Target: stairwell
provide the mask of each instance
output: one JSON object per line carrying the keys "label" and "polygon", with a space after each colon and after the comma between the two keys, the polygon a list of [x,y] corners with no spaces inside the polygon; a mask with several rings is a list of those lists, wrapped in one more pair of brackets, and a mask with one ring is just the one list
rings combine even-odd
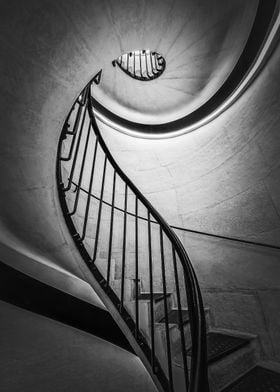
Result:
{"label": "stairwell", "polygon": [[[76,245],[94,277],[97,289],[101,297],[108,305],[121,329],[125,328],[130,343],[145,364],[159,390],[179,392],[187,391],[196,392],[246,391],[249,383],[255,391],[266,392],[269,384],[272,391],[278,391],[280,379],[277,365],[261,362],[261,351],[258,336],[236,330],[221,329],[215,322],[215,316],[210,309],[204,309],[197,279],[189,258],[178,238],[162,218],[118,166],[107,147],[98,128],[91,105],[91,90],[101,80],[94,77],[79,96],[66,119],[59,146],[58,167],[58,180],[61,203],[68,226]],[[260,380],[256,389],[251,380],[255,378]]]}

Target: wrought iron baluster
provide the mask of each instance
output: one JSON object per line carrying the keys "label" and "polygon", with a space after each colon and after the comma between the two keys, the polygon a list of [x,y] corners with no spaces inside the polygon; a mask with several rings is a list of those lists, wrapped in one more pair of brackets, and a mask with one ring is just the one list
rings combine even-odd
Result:
{"label": "wrought iron baluster", "polygon": [[105,154],[103,169],[102,180],[101,188],[100,199],[99,205],[97,222],[96,233],[95,241],[94,246],[94,250],[92,260],[94,263],[96,260],[97,252],[99,237],[100,228],[101,216],[102,212],[104,188],[106,174],[107,158]]}
{"label": "wrought iron baluster", "polygon": [[98,145],[98,138],[96,138],[95,143],[93,161],[91,170],[90,179],[88,193],[87,201],[86,205],[85,214],[84,220],[82,233],[81,237],[80,237],[82,241],[84,240],[86,233],[88,218],[90,204],[91,198],[90,196],[92,188],[94,175],[95,166],[97,149]]}
{"label": "wrought iron baluster", "polygon": [[107,279],[107,286],[109,286],[110,280],[111,263],[112,245],[113,233],[114,219],[115,199],[116,176],[116,172],[114,168],[113,182],[112,191],[111,209],[110,226],[109,241],[108,256],[108,260]]}
{"label": "wrought iron baluster", "polygon": [[189,376],[187,360],[187,356],[186,345],[184,328],[183,321],[182,313],[181,296],[179,282],[177,263],[175,250],[173,245],[172,248],[172,255],[174,272],[175,282],[175,286],[177,302],[178,310],[179,326],[181,343],[182,355],[184,370],[184,374],[186,390],[190,389],[189,388]]}
{"label": "wrought iron baluster", "polygon": [[166,278],[165,265],[165,258],[164,251],[163,234],[161,226],[160,229],[160,245],[161,259],[162,281],[164,300],[164,315],[165,325],[166,343],[167,357],[168,371],[170,387],[170,392],[174,392],[173,379],[172,363],[171,352],[171,344],[170,339],[169,320],[168,312],[167,297]]}
{"label": "wrought iron baluster", "polygon": [[139,253],[138,234],[139,236],[138,229],[138,199],[136,195],[135,196],[135,303],[136,321],[136,325],[135,334],[136,338],[138,337],[139,329],[139,256],[138,251]]}
{"label": "wrought iron baluster", "polygon": [[68,181],[68,185],[64,188],[64,191],[68,191],[70,189],[74,174],[74,173],[76,166],[77,159],[80,146],[81,139],[84,128],[84,123],[86,115],[86,108],[84,108],[84,111],[81,124],[79,130],[78,138],[75,150],[73,161],[71,167],[70,173]]}
{"label": "wrought iron baluster", "polygon": [[139,59],[140,73],[140,78],[142,79],[143,78],[142,67],[142,51],[139,51]]}
{"label": "wrought iron baluster", "polygon": [[[78,183],[76,186],[75,192],[76,192],[74,204],[73,209],[70,213],[69,211],[69,216],[71,216],[75,214],[76,213],[79,199],[80,191],[81,184],[84,172],[84,169],[86,158],[88,147],[89,140],[91,128],[91,124],[89,121],[89,124],[86,139],[85,146],[83,154],[82,162],[80,171]],[[70,185],[71,187],[71,182]]]}
{"label": "wrought iron baluster", "polygon": [[128,188],[127,184],[125,184],[125,188],[124,207],[124,215],[123,232],[123,236],[122,255],[122,266],[121,285],[121,302],[120,304],[122,309],[124,302],[124,293],[125,277],[126,257],[126,240],[127,220],[127,198]]}
{"label": "wrought iron baluster", "polygon": [[155,364],[155,345],[154,326],[155,328],[154,321],[154,309],[153,276],[153,260],[152,253],[151,232],[151,222],[150,211],[148,211],[148,247],[149,269],[149,276],[150,298],[150,316],[151,344],[151,365],[154,373],[155,371],[156,373]]}
{"label": "wrought iron baluster", "polygon": [[[75,120],[73,130],[72,132],[67,130],[65,132],[65,139],[67,135],[69,135],[73,136],[71,141],[70,148],[68,154],[68,156],[64,157],[60,157],[60,160],[63,161],[70,161],[72,157],[74,147],[76,139],[77,132],[79,128],[79,125],[82,113],[83,107],[86,112],[86,105],[84,108],[83,105],[79,105]],[[70,118],[70,116],[68,117],[65,123],[67,125]],[[75,102],[74,106],[76,104]]]}
{"label": "wrought iron baluster", "polygon": [[133,72],[134,78],[136,74],[136,62],[135,57],[136,55],[134,51],[133,56],[133,61],[134,67]]}

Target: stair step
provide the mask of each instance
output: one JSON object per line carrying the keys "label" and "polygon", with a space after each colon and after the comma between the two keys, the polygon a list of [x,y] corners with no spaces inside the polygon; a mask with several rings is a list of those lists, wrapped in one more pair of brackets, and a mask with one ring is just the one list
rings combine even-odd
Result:
{"label": "stair step", "polygon": [[[255,335],[246,334],[234,331],[216,330],[212,330],[207,334],[208,352],[208,367],[209,381],[212,391],[220,391],[224,388],[229,385],[241,375],[244,374],[254,367],[255,367],[259,359],[259,349],[258,342]],[[178,351],[174,357],[173,360],[174,365],[183,369],[183,359],[180,351]],[[188,363],[190,360],[191,348],[188,351]]]}
{"label": "stair step", "polygon": [[214,362],[246,345],[250,343],[250,339],[233,336],[222,333],[213,332],[209,332],[207,335],[208,360],[208,364]]}
{"label": "stair step", "polygon": [[[143,292],[139,294],[138,299],[141,300],[146,301],[150,301],[151,295],[149,292]],[[164,294],[162,293],[153,293],[153,300],[156,302],[158,302],[164,299]],[[170,295],[171,297],[171,293],[167,293],[168,298]]]}
{"label": "stair step", "polygon": [[[235,336],[228,335],[224,333],[212,332],[207,333],[208,364],[216,361],[226,356],[244,346],[250,343],[250,339],[246,338],[243,338]],[[192,349],[193,348],[189,348],[187,352],[188,355],[191,355]]]}
{"label": "stair step", "polygon": [[[172,309],[168,314],[168,322],[171,324],[175,324],[179,325],[179,313],[178,309]],[[189,322],[189,311],[184,309],[182,309],[182,314],[183,324],[185,324]],[[157,322],[161,323],[165,323],[165,317],[164,317]]]}
{"label": "stair step", "polygon": [[223,392],[280,392],[280,373],[274,371],[269,369],[264,368],[260,366],[256,366],[251,370],[230,385],[223,390]]}

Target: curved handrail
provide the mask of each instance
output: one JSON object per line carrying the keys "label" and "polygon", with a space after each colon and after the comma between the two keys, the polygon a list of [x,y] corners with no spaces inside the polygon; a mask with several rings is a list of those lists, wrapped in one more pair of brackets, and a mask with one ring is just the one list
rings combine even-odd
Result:
{"label": "curved handrail", "polygon": [[[196,276],[187,252],[174,232],[163,218],[127,176],[119,166],[112,155],[105,142],[98,127],[92,105],[91,89],[93,84],[91,80],[75,102],[66,120],[59,144],[57,171],[60,198],[67,224],[84,259],[93,273],[101,276],[99,284],[104,286],[104,290],[111,295],[112,301],[117,306],[122,317],[136,331],[135,336],[151,365],[152,372],[157,374],[163,389],[167,391],[177,391],[173,384],[173,368],[170,338],[169,334],[167,292],[165,258],[163,239],[163,234],[169,240],[172,251],[178,315],[181,343],[181,355],[183,360],[186,391],[191,392],[208,392],[206,332],[206,325],[202,297]],[[148,217],[149,259],[149,265],[150,291],[149,295],[151,339],[150,345],[139,329],[138,278],[138,271],[136,271],[136,325],[125,308],[124,301],[124,278],[126,247],[126,234],[128,189],[135,195],[135,212],[139,203],[146,208]],[[107,281],[99,274],[95,266],[98,238],[101,221],[104,186],[106,175],[106,167],[110,164],[114,171],[110,231],[110,242],[108,263],[111,263],[112,228],[114,216],[115,186],[116,175],[125,183],[125,201],[123,231],[121,294],[118,299],[109,286],[110,265],[108,265]],[[83,230],[79,234],[72,219],[77,210],[79,195],[91,133],[93,129],[96,140],[92,159],[92,167],[89,182],[90,191],[93,183],[98,147],[104,154],[103,173],[101,177],[100,194],[100,200],[97,217],[94,250],[92,260],[84,247],[85,235],[90,203],[88,198],[86,205]],[[162,370],[165,366],[165,362],[156,358],[155,351],[155,333],[154,329],[156,322],[154,318],[156,302],[154,304],[153,272],[151,222],[151,217],[159,224],[160,230],[161,266],[162,275],[161,279],[164,292],[165,338],[166,342],[167,370]],[[183,274],[190,323],[191,349],[191,367],[189,376],[187,358],[187,351],[183,321],[178,272],[178,261]],[[67,205],[66,196],[71,187],[78,160],[79,150],[83,137],[85,138],[84,144],[85,148],[80,163],[80,171],[74,205],[72,209]],[[72,138],[67,160],[73,160],[66,187],[64,184],[61,166],[66,160],[62,152],[62,147],[69,134]],[[77,114],[73,126],[73,132],[69,131],[69,119],[74,111],[75,105],[78,105]],[[137,215],[136,213],[135,226],[135,233],[137,233]],[[137,249],[138,247],[138,233],[135,238]],[[86,136],[81,135],[87,126]],[[88,124],[86,124],[88,115]]]}
{"label": "curved handrail", "polygon": [[[195,384],[190,386],[190,391],[200,391],[199,386],[200,378],[203,372],[202,368],[206,366],[207,369],[206,350],[206,328],[203,304],[198,282],[188,255],[180,240],[164,219],[140,191],[127,176],[119,166],[113,157],[104,140],[97,125],[92,106],[89,103],[88,108],[94,130],[107,157],[118,174],[137,196],[150,212],[154,218],[160,225],[165,233],[173,244],[179,256],[186,274],[186,278],[191,288],[189,295],[190,298],[189,305],[190,318],[193,319],[193,333],[197,332],[198,336],[197,339],[193,338],[197,345],[197,356],[196,361],[192,369],[193,375],[190,380]],[[88,103],[92,102],[91,101],[90,87],[88,90]]]}
{"label": "curved handrail", "polygon": [[[169,225],[171,229],[173,229],[190,233],[197,234],[201,236],[203,236],[215,238],[229,241],[256,246],[264,247],[273,249],[280,250],[280,246],[261,242],[242,239],[242,238],[227,236],[219,234],[212,233],[204,231],[201,231],[180,226],[173,225]],[[99,201],[101,201],[99,197],[91,193],[90,196],[94,198]],[[114,207],[117,211],[124,212],[123,208],[118,207]],[[138,219],[146,221],[148,219],[142,216],[138,216]],[[103,200],[102,203],[106,204],[106,205],[111,207],[112,205],[110,203]],[[127,214],[134,217],[136,216],[134,213],[127,211]],[[82,187],[80,187],[80,190],[86,193],[89,193]],[[77,188],[77,184],[73,181],[72,180],[72,185],[73,185]],[[157,223],[156,221],[152,221],[150,222],[158,224]]]}

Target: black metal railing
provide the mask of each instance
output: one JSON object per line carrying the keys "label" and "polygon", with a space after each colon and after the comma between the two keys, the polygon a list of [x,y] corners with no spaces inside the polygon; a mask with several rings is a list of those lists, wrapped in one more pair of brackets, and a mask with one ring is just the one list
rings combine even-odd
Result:
{"label": "black metal railing", "polygon": [[161,216],[125,174],[114,159],[101,134],[93,111],[91,91],[95,86],[91,81],[81,93],[71,109],[63,127],[58,150],[57,173],[59,196],[66,221],[76,245],[100,288],[99,293],[104,301],[113,305],[115,320],[130,333],[138,354],[161,390],[173,392],[185,391],[194,392],[208,392],[206,332],[206,325],[203,304],[197,279],[186,251],[174,232]]}
{"label": "black metal railing", "polygon": [[143,81],[150,81],[155,79],[162,75],[165,69],[166,65],[165,59],[161,55],[156,52],[148,50],[137,50],[132,52],[127,53],[120,56],[117,59],[113,60],[112,65],[115,67],[117,64],[121,70],[131,77],[138,80]]}
{"label": "black metal railing", "polygon": [[[272,249],[280,250],[280,246],[278,245],[257,241],[250,240],[246,240],[243,238],[227,236],[220,234],[197,230],[180,226],[172,225],[168,225],[173,229],[180,232],[186,232],[199,235],[201,237],[207,237],[219,239],[227,241],[234,242],[246,245],[250,245],[260,247],[264,247]],[[93,192],[90,196],[98,200],[101,200]],[[138,215],[138,219],[147,221],[147,218],[142,216]],[[103,200],[102,202],[108,206],[112,206],[112,204]],[[124,210],[118,207],[114,207],[115,209],[123,212]],[[128,215],[135,216],[134,212],[127,212]],[[88,192],[80,186],[80,190],[86,193]],[[72,184],[77,187],[76,183],[72,181]],[[157,223],[155,220],[153,223]]]}

